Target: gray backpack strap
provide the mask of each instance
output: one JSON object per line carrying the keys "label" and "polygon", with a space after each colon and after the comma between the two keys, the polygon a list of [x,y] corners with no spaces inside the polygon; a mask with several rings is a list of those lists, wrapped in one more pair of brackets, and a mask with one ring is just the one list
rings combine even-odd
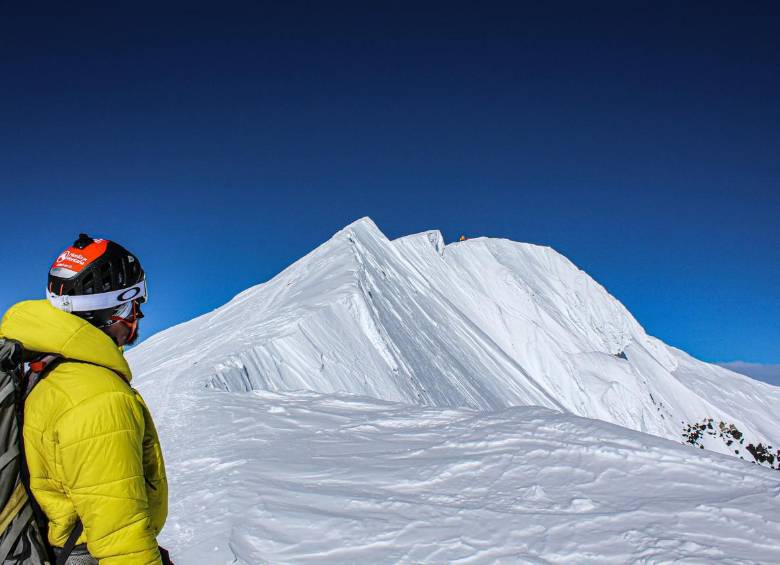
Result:
{"label": "gray backpack strap", "polygon": [[7,558],[13,548],[29,525],[34,519],[32,507],[29,504],[22,507],[21,511],[11,523],[3,534],[3,540],[0,544],[0,557],[3,563],[7,563]]}
{"label": "gray backpack strap", "polygon": [[28,491],[24,473],[25,466],[21,433],[24,396],[24,350],[20,343],[10,340],[0,339],[0,563],[18,565],[41,565],[50,563],[53,555],[45,537],[45,528],[36,521],[34,501]]}

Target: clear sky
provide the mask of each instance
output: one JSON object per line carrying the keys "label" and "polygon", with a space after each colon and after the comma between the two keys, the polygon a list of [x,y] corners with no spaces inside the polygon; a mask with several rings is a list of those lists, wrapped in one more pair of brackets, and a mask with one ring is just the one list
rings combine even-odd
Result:
{"label": "clear sky", "polygon": [[495,3],[485,2],[209,2],[86,2],[0,3],[0,191],[3,219],[0,310],[21,299],[41,296],[50,262],[83,231],[118,241],[140,256],[152,289],[143,329],[145,336],[220,305],[245,288],[266,280],[356,218],[369,215],[390,238],[438,227],[450,241],[462,234],[502,237],[554,246],[602,283],[630,309],[650,333],[707,361],[780,362],[780,226],[780,11],[776,3],[692,2]]}

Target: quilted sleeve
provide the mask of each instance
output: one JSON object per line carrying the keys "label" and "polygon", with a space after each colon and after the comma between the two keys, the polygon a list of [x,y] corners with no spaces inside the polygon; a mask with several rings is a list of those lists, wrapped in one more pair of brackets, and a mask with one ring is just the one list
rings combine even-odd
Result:
{"label": "quilted sleeve", "polygon": [[70,408],[57,422],[56,434],[63,487],[70,497],[82,522],[89,552],[103,565],[141,565],[161,563],[147,498],[142,453],[145,424],[142,407],[129,392],[106,392],[90,398]]}

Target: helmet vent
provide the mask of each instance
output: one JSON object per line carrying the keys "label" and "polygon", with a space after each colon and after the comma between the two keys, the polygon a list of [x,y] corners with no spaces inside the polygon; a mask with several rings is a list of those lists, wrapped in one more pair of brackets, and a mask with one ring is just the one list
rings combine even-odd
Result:
{"label": "helmet vent", "polygon": [[82,283],[82,289],[84,294],[95,294],[94,280],[94,276],[90,273],[85,276],[85,277]]}

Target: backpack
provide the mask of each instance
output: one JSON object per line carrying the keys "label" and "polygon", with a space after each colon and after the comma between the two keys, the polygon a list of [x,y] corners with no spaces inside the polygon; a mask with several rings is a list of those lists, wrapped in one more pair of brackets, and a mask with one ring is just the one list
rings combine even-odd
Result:
{"label": "backpack", "polygon": [[22,436],[24,402],[32,387],[62,359],[50,355],[31,365],[30,373],[24,374],[25,352],[20,342],[0,338],[0,509],[0,563],[7,565],[45,565],[65,563],[83,529],[83,525],[78,521],[65,546],[56,558],[47,538],[48,524],[45,515],[34,500],[29,487],[29,478],[25,461]]}

